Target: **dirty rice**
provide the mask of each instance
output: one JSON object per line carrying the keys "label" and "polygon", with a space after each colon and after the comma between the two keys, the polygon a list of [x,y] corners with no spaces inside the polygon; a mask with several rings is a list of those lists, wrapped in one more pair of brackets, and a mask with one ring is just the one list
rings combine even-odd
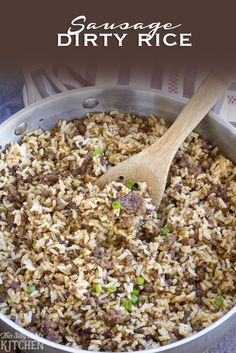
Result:
{"label": "dirty rice", "polygon": [[151,115],[146,119],[114,112],[109,115],[101,114],[92,114],[83,121],[66,122],[61,120],[52,131],[36,130],[24,136],[19,144],[12,142],[0,156],[0,310],[23,327],[52,341],[89,350],[114,351],[141,350],[160,346],[183,338],[208,326],[236,304],[235,288],[236,230],[236,167],[207,142],[201,139],[196,133],[192,133],[180,148],[171,169],[165,194],[159,210],[155,209],[145,183],[135,184],[135,180],[124,186],[121,179],[111,183],[101,192],[94,184],[97,178],[109,168],[155,142],[166,130],[165,121]]}

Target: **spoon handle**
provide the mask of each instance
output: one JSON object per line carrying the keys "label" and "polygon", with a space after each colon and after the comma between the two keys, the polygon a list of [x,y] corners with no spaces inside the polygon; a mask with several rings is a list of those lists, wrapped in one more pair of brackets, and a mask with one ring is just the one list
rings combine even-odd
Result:
{"label": "spoon handle", "polygon": [[228,76],[223,77],[217,76],[212,74],[207,77],[180,113],[175,121],[163,136],[161,139],[162,141],[162,149],[167,153],[168,159],[172,160],[173,156],[177,151],[180,146],[186,138],[193,130],[210,110],[219,99],[225,92],[227,88],[232,80],[232,75],[230,80]]}

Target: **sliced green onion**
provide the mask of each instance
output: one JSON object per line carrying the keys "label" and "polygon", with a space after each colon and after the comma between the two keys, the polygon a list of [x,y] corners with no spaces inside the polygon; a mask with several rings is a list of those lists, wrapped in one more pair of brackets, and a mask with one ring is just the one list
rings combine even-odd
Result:
{"label": "sliced green onion", "polygon": [[27,289],[28,294],[30,294],[34,292],[35,290],[36,292],[36,288],[35,285],[29,285],[28,284]]}
{"label": "sliced green onion", "polygon": [[112,285],[108,287],[107,290],[109,293],[113,293],[117,291],[117,287],[114,285]]}
{"label": "sliced green onion", "polygon": [[122,304],[123,306],[127,311],[131,311],[132,309],[132,301],[128,299],[125,300],[125,302],[124,300]]}
{"label": "sliced green onion", "polygon": [[119,201],[115,201],[112,203],[112,207],[115,211],[116,210],[120,209],[121,206]]}
{"label": "sliced green onion", "polygon": [[93,151],[92,154],[93,157],[99,156],[103,154],[103,150],[101,149],[97,149]]}
{"label": "sliced green onion", "polygon": [[163,228],[161,234],[163,236],[167,236],[170,231],[170,227],[169,229],[167,226]]}
{"label": "sliced green onion", "polygon": [[139,298],[137,298],[139,297],[135,295],[131,295],[131,300],[132,304],[136,304]]}
{"label": "sliced green onion", "polygon": [[143,277],[139,276],[138,276],[136,280],[136,283],[141,286],[143,285],[145,281]]}
{"label": "sliced green onion", "polygon": [[131,293],[131,295],[138,296],[140,291],[138,288],[136,289],[134,289]]}
{"label": "sliced green onion", "polygon": [[223,306],[224,302],[224,300],[222,298],[218,297],[214,299],[216,300],[214,302],[216,306],[221,307]]}
{"label": "sliced green onion", "polygon": [[131,190],[136,190],[138,188],[138,184],[133,181],[129,181],[124,185]]}
{"label": "sliced green onion", "polygon": [[97,283],[94,285],[94,290],[96,293],[100,293],[102,291],[102,287],[101,284]]}

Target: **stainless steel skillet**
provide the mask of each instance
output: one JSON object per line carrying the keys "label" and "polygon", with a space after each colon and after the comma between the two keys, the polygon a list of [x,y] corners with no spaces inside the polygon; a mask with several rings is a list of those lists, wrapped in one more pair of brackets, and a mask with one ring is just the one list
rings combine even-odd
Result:
{"label": "stainless steel skillet", "polygon": [[[170,125],[173,121],[187,101],[152,89],[144,90],[119,86],[99,88],[97,87],[85,88],[61,94],[45,99],[26,108],[19,112],[2,124],[0,126],[0,144],[3,149],[9,142],[18,140],[24,132],[29,131],[40,126],[44,129],[51,129],[59,118],[70,120],[77,118],[82,118],[86,113],[94,111],[106,111],[117,110],[125,112],[134,112],[141,115],[146,115],[151,112],[164,118]],[[229,329],[236,325],[236,306],[225,315],[211,326],[187,338],[171,344],[155,349],[148,350],[149,353],[159,352],[174,353],[201,353],[211,345],[221,338]],[[216,115],[212,113],[200,124],[196,130],[203,137],[219,148],[222,153],[236,164],[236,129]],[[10,320],[4,315],[0,313],[0,331],[10,332],[16,337],[17,332],[22,334],[35,342],[34,347],[34,352],[40,352],[43,344],[43,352],[82,352],[82,350],[66,347],[41,338],[20,327]]]}

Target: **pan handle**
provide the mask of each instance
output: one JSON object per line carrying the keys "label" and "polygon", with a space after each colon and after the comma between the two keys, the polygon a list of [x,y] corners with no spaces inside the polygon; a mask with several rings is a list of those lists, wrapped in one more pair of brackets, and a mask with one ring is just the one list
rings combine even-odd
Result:
{"label": "pan handle", "polygon": [[33,67],[35,68],[24,68],[22,69],[25,81],[25,84],[23,90],[23,98],[25,106],[27,106],[40,100],[48,97],[58,93],[70,91],[70,90],[85,87],[93,84],[90,82],[82,75],[63,66],[63,82],[67,82],[69,83],[63,83],[57,78],[58,71],[54,68],[43,67],[45,68]]}

